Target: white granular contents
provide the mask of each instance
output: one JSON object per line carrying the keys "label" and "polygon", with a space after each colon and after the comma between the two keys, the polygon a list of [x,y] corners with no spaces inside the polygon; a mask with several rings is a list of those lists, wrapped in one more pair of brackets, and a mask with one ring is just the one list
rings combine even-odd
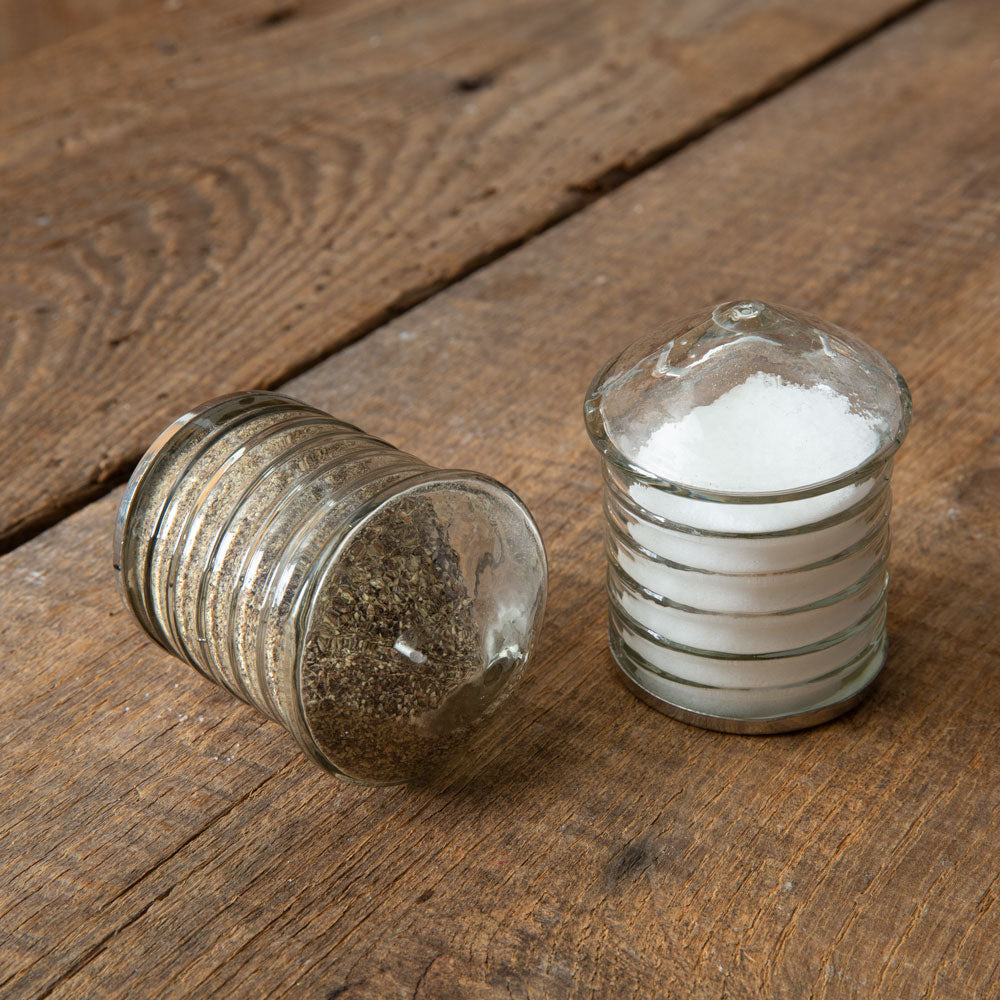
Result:
{"label": "white granular contents", "polygon": [[839,476],[860,465],[876,451],[880,443],[877,421],[852,411],[847,398],[826,385],[807,387],[785,382],[775,374],[758,372],[707,405],[696,407],[678,421],[658,427],[638,452],[637,464],[661,478],[701,488],[736,493],[773,492],[798,488]]}

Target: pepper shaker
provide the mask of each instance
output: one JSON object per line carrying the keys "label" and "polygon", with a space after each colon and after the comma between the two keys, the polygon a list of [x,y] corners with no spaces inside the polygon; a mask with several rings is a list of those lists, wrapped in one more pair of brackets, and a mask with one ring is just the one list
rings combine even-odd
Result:
{"label": "pepper shaker", "polygon": [[365,783],[392,783],[414,777],[457,748],[494,712],[519,678],[538,635],[546,597],[546,559],[537,527],[521,501],[503,485],[478,473],[437,469],[329,415],[276,392],[244,392],[212,401],[176,421],[154,442],[129,481],[116,520],[114,562],[125,604],[150,637],[209,679],[282,725],[312,760],[341,777]]}

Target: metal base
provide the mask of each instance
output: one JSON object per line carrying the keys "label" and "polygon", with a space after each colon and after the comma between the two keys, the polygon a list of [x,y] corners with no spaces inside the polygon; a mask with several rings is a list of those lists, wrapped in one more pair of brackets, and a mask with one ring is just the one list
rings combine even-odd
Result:
{"label": "metal base", "polygon": [[615,656],[615,672],[625,687],[646,704],[667,716],[697,727],[720,732],[743,735],[765,735],[791,732],[815,726],[829,721],[853,709],[873,691],[881,676],[882,666],[871,680],[851,695],[837,702],[807,711],[777,716],[747,719],[710,715],[691,710],[667,701],[643,687],[636,679],[629,674]]}

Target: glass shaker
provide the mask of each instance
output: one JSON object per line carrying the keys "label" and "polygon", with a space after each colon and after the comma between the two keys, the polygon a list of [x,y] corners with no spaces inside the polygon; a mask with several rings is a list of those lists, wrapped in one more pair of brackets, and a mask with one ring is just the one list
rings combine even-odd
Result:
{"label": "glass shaker", "polygon": [[892,460],[907,431],[912,406],[907,386],[895,368],[873,349],[832,324],[783,307],[745,300],[728,303],[671,324],[664,330],[627,348],[596,376],[585,402],[585,426],[603,458],[610,646],[624,682],[634,693],[666,714],[706,728],[739,733],[783,732],[823,722],[856,705],[870,689],[885,663]]}
{"label": "glass shaker", "polygon": [[521,500],[498,482],[473,472],[439,470],[310,406],[274,392],[243,392],[215,400],[178,419],[157,438],[131,477],[118,512],[113,556],[125,604],[150,637],[208,678],[282,725],[311,759],[345,779],[389,784],[412,778],[457,748],[494,712],[518,679],[537,639],[546,597],[546,559],[537,527]]}

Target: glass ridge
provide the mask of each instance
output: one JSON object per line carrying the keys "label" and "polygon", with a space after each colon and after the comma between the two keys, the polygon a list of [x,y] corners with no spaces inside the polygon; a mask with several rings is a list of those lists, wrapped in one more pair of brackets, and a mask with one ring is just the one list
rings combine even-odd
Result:
{"label": "glass ridge", "polygon": [[[904,379],[884,358],[843,330],[793,310],[751,301],[725,304],[669,325],[663,334],[636,342],[603,367],[592,383],[583,408],[587,431],[602,457],[610,644],[622,680],[641,698],[667,714],[704,727],[743,733],[783,732],[823,721],[850,707],[873,685],[885,661],[892,460],[908,429],[912,404]],[[821,481],[769,492],[727,492],[656,475],[638,462],[636,453],[657,427],[717,398],[759,370],[787,384],[831,386],[878,429],[878,446],[862,463]]]}

